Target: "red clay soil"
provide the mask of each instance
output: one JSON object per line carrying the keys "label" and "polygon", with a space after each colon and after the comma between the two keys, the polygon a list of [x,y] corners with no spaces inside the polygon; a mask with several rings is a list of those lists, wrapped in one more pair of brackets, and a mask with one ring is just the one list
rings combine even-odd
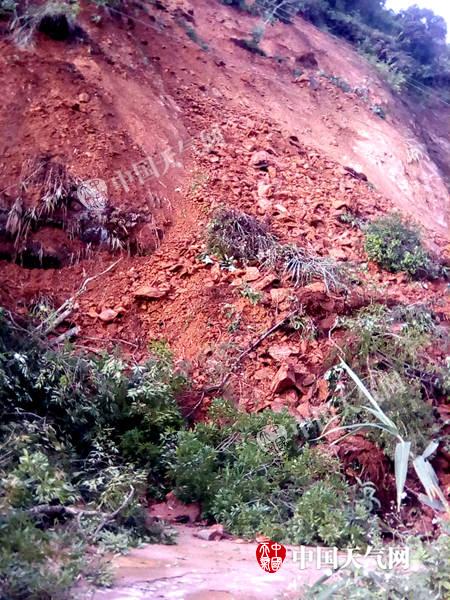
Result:
{"label": "red clay soil", "polygon": [[[262,46],[269,55],[284,58],[280,61],[255,55],[237,46],[231,39],[247,37],[258,20],[215,2],[200,0],[191,6],[186,2],[163,2],[164,10],[149,6],[128,8],[126,15],[104,13],[99,27],[89,19],[97,10],[85,4],[79,20],[87,35],[84,41],[65,43],[51,41],[38,34],[33,49],[20,50],[4,37],[0,39],[1,107],[0,209],[9,210],[20,192],[20,181],[24,160],[49,155],[78,180],[101,179],[106,184],[110,204],[125,213],[156,214],[137,234],[144,241],[158,228],[158,249],[142,256],[124,254],[114,269],[92,282],[58,333],[79,325],[78,345],[96,351],[117,346],[138,361],[146,358],[151,340],[167,339],[179,367],[189,374],[195,391],[213,385],[225,377],[237,354],[290,312],[294,298],[303,306],[318,332],[314,339],[280,328],[244,358],[229,379],[223,392],[248,410],[286,407],[299,418],[320,415],[329,392],[323,376],[342,333],[330,334],[337,317],[374,302],[428,304],[444,323],[450,319],[448,288],[444,282],[412,282],[403,274],[391,275],[371,265],[360,274],[361,280],[349,293],[330,292],[318,281],[297,289],[270,273],[247,267],[231,271],[203,260],[207,225],[215,208],[225,205],[251,213],[266,221],[280,240],[305,246],[347,265],[366,266],[361,229],[339,219],[345,213],[365,220],[398,207],[423,224],[428,245],[443,259],[449,260],[449,197],[443,178],[422,142],[413,131],[404,106],[385,87],[375,73],[352,49],[297,18],[295,26],[279,24],[268,30]],[[84,255],[62,229],[51,224],[30,233],[45,253],[67,244],[80,260],[57,269],[22,268],[11,259],[0,261],[3,282],[0,304],[24,316],[37,298],[47,297],[56,307],[77,291],[85,278],[101,272],[119,257],[94,246]],[[147,155],[153,158],[161,176],[128,182],[126,191],[115,184],[119,170],[125,175]],[[346,78],[353,87],[366,85],[369,99],[340,90],[325,78],[315,75],[317,69]],[[194,392],[185,398],[186,411],[198,417],[207,405],[210,395]],[[311,52],[318,65],[296,79],[292,69]],[[383,460],[365,447],[373,468],[372,477],[383,479]],[[239,293],[247,284],[262,295],[256,306]],[[188,25],[209,45],[207,51],[186,35]],[[295,385],[277,387],[288,368],[294,373]],[[384,104],[388,116],[384,121],[370,110],[374,103]],[[148,198],[159,198],[159,213]],[[438,348],[435,353],[442,356],[450,349]],[[239,328],[230,326],[238,314]],[[450,465],[444,456],[442,472]],[[340,452],[352,455],[349,445]]]}

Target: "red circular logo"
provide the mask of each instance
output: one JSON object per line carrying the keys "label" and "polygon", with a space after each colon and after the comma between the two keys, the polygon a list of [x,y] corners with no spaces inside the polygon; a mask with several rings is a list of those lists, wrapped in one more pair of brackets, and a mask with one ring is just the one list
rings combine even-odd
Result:
{"label": "red circular logo", "polygon": [[269,541],[258,544],[256,551],[256,557],[259,564],[263,571],[270,573],[274,573],[278,571],[284,562],[286,555],[286,548],[278,542],[270,541]]}

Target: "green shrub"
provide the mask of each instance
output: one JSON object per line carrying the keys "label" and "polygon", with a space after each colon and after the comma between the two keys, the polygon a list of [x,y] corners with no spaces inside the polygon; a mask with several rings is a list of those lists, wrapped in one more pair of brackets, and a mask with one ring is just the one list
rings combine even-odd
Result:
{"label": "green shrub", "polygon": [[174,395],[186,382],[174,371],[170,355],[164,347],[153,347],[154,356],[143,365],[126,364],[121,358],[110,356],[92,357],[69,349],[51,350],[38,338],[15,325],[0,310],[0,446],[2,450],[0,475],[0,597],[15,600],[33,598],[45,600],[70,597],[69,589],[79,576],[98,580],[97,569],[90,566],[98,560],[82,561],[88,545],[96,545],[101,551],[108,549],[123,552],[127,546],[138,544],[142,541],[171,541],[160,524],[149,529],[142,500],[149,489],[156,495],[168,492],[167,468],[174,450],[174,438],[183,423]]}
{"label": "green shrub", "polygon": [[[251,538],[258,532],[279,540],[305,543],[311,534],[299,526],[302,517],[307,518],[308,506],[300,504],[302,497],[320,481],[324,482],[335,499],[341,496],[347,500],[340,513],[340,534],[335,536],[336,544],[343,545],[349,540],[362,544],[367,541],[371,525],[370,512],[357,498],[357,492],[345,482],[337,460],[315,448],[304,446],[301,427],[287,414],[268,411],[254,414],[240,413],[222,401],[213,403],[210,413],[210,422],[196,425],[192,432],[179,433],[179,442],[172,470],[176,495],[186,501],[199,501],[202,505],[204,517],[213,519],[223,524],[234,534]],[[332,538],[331,524],[322,517],[330,507],[325,496],[313,527],[315,539],[322,542]],[[356,519],[355,512],[365,518]],[[337,515],[338,506],[332,505]]]}
{"label": "green shrub", "polygon": [[2,479],[0,488],[3,502],[8,506],[16,508],[29,508],[36,504],[45,504],[74,502],[76,498],[75,490],[68,480],[65,472],[51,465],[47,456],[41,451],[30,452],[25,448],[18,459],[18,464]]}
{"label": "green shrub", "polygon": [[216,453],[215,449],[198,438],[195,432],[186,431],[180,433],[178,439],[178,445],[176,453],[176,463],[174,475],[175,479],[177,496],[183,501],[189,503],[211,495],[211,490],[216,480],[215,465],[216,467]]}
{"label": "green shrub", "polygon": [[[370,523],[370,514],[363,501],[351,500],[346,486],[339,486],[333,485],[328,481],[319,481],[310,486],[296,503],[293,516],[288,527],[290,538],[295,545],[324,543],[329,546],[350,547],[361,547],[366,543],[371,532],[368,528],[368,519]],[[374,541],[376,537],[376,526],[373,520],[374,530]]]}
{"label": "green shrub", "polygon": [[369,259],[391,272],[405,271],[411,275],[423,275],[429,273],[431,266],[431,259],[423,247],[418,230],[408,223],[401,216],[393,214],[375,220],[369,225],[366,231],[365,248]]}
{"label": "green shrub", "polygon": [[54,532],[37,528],[32,520],[21,515],[3,514],[0,518],[0,598],[7,600],[67,600],[72,597],[70,590],[80,576],[90,580],[107,582],[105,565],[100,556],[92,554],[87,555],[88,548],[79,538],[74,540],[70,535],[59,535]]}

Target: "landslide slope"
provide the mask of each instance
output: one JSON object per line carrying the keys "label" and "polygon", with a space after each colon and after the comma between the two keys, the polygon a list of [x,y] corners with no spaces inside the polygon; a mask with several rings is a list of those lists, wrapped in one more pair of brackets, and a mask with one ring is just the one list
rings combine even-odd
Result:
{"label": "landslide slope", "polygon": [[[268,28],[261,46],[267,56],[251,53],[235,41],[249,38],[259,19],[214,2],[200,0],[195,3],[168,1],[128,6],[104,12],[98,24],[96,6],[84,4],[78,20],[85,34],[70,43],[52,41],[38,33],[32,47],[22,51],[3,35],[0,44],[2,95],[0,100],[2,245],[0,251],[3,280],[0,303],[23,315],[41,298],[56,307],[77,291],[86,277],[101,272],[120,256],[117,266],[91,283],[57,333],[79,326],[78,344],[93,349],[119,347],[139,360],[145,357],[149,341],[165,338],[199,391],[185,401],[190,411],[208,397],[208,391],[229,372],[238,354],[289,312],[294,297],[312,319],[317,333],[309,338],[278,331],[247,354],[229,378],[224,392],[251,410],[286,405],[302,418],[317,413],[327,393],[322,377],[335,342],[329,334],[337,316],[380,299],[387,303],[429,302],[444,321],[450,311],[445,283],[410,282],[404,275],[389,275],[370,266],[364,284],[347,296],[335,295],[318,282],[297,290],[281,279],[254,269],[223,270],[217,261],[204,260],[206,229],[214,209],[224,205],[251,213],[266,221],[281,241],[309,247],[340,262],[366,263],[361,231],[341,219],[345,212],[365,220],[396,207],[422,223],[431,248],[444,256],[448,242],[449,202],[445,181],[404,104],[386,88],[373,69],[346,44],[331,37],[297,17],[293,26],[280,23]],[[40,202],[32,172],[36,165],[61,165],[74,188],[93,179],[108,207],[102,221],[75,198],[58,219],[46,213],[28,228],[25,241],[7,234],[7,219],[13,206],[23,216]],[[289,363],[296,373],[295,388],[274,387]],[[446,143],[442,131],[431,131],[435,146],[445,151]],[[248,285],[259,294],[255,305],[241,293]],[[345,79],[353,90],[344,92],[330,77]],[[153,171],[143,171],[142,160],[152,159]],[[385,120],[372,110],[377,105],[384,107]]]}

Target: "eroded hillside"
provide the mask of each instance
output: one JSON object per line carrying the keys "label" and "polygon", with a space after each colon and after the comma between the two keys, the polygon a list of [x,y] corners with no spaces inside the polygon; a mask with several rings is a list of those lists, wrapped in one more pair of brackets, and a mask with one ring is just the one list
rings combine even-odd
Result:
{"label": "eroded hillside", "polygon": [[[178,366],[192,384],[179,401],[190,422],[204,415],[212,397],[222,395],[248,411],[286,408],[298,420],[318,418],[328,410],[329,382],[323,377],[336,360],[345,334],[339,320],[371,305],[423,305],[432,311],[439,326],[446,333],[450,314],[448,285],[444,278],[412,279],[405,273],[392,274],[367,261],[361,224],[396,208],[422,225],[426,244],[444,265],[449,261],[448,130],[448,107],[437,100],[430,114],[416,107],[417,115],[380,80],[375,70],[349,46],[297,17],[292,25],[280,23],[268,27],[258,54],[242,46],[260,19],[210,0],[167,1],[104,10],[84,3],[78,20],[81,30],[71,42],[53,41],[37,32],[33,46],[21,50],[5,34],[0,41],[1,82],[0,252],[3,281],[0,303],[20,319],[42,304],[51,310],[74,298],[49,336],[64,341],[69,330],[77,347],[96,352],[118,349],[138,362],[147,357],[150,341],[167,340]],[[294,281],[271,265],[236,261],[230,256],[218,258],[207,244],[211,218],[221,206],[256,216],[281,245],[295,245],[350,269],[345,285],[329,285],[327,280]],[[344,441],[337,450],[352,476],[363,473],[380,488],[380,500],[387,508],[395,497],[395,484],[382,450],[361,436]],[[449,452],[442,448],[437,463],[446,495],[450,492]],[[408,506],[404,522],[426,532],[434,526],[428,509],[418,525],[414,518],[416,506]],[[449,351],[445,336],[428,350],[429,357],[442,361]],[[432,407],[445,428],[449,412],[442,393]]]}

